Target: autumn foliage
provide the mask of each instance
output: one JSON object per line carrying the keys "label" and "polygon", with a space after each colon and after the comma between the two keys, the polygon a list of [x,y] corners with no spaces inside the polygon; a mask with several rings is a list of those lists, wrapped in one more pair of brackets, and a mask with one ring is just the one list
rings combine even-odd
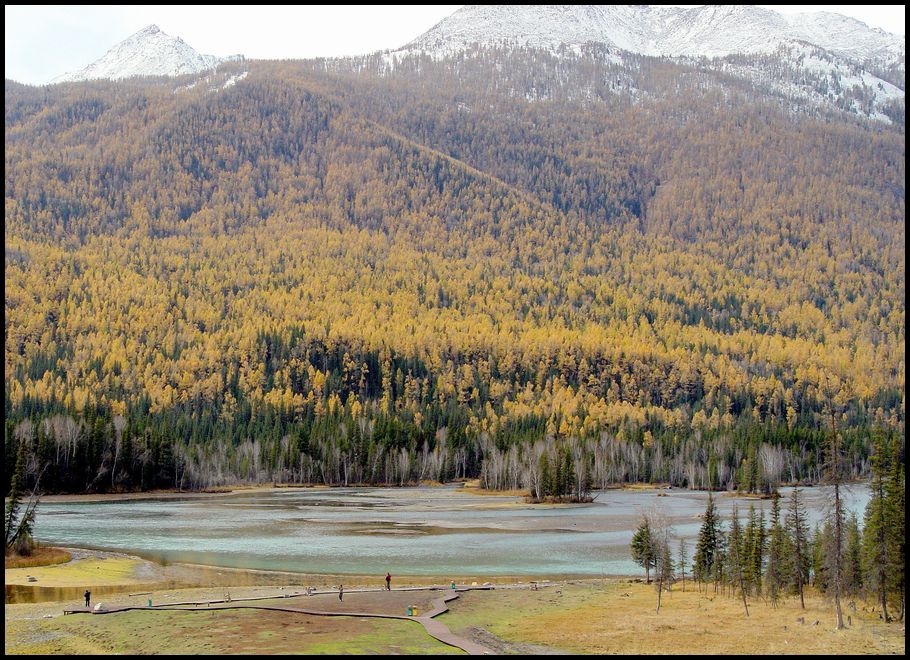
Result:
{"label": "autumn foliage", "polygon": [[[571,455],[578,483],[651,480],[718,489],[752,476],[754,489],[775,481],[817,480],[823,390],[835,392],[853,473],[865,473],[869,428],[904,429],[904,133],[882,124],[796,114],[740,88],[724,95],[714,79],[650,57],[622,83],[644,91],[638,100],[596,82],[616,73],[595,58],[581,58],[565,73],[543,55],[491,53],[459,64],[412,58],[389,72],[374,61],[282,63],[248,62],[249,77],[226,89],[219,86],[231,67],[203,82],[160,80],[66,84],[36,89],[6,81],[5,378],[7,460],[27,441],[33,460],[53,463],[43,482],[55,490],[116,490],[165,486],[202,487],[239,480],[397,483],[482,475],[492,487],[528,487],[541,458]],[[547,94],[528,92],[538,66],[544,66]],[[592,97],[569,93],[581,78],[600,91]]]}

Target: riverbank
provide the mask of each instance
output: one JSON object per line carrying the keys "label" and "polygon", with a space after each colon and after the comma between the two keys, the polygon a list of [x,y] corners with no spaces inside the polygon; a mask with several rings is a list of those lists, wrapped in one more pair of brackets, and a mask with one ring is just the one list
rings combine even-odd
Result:
{"label": "riverbank", "polygon": [[[306,491],[345,488],[379,488],[398,489],[403,487],[397,486],[380,486],[365,484],[352,484],[346,487],[317,484],[239,484],[196,491],[164,489],[138,492],[81,494],[56,494],[43,496],[40,501],[50,503],[87,502],[213,498],[229,495],[292,491],[297,490]],[[472,495],[507,497],[528,497],[528,489],[515,489],[497,490],[482,488],[479,479],[468,479],[450,482],[438,482],[426,480],[402,488],[424,487],[435,488],[451,488],[453,492]],[[691,491],[685,488],[674,488],[668,483],[653,483],[637,482],[609,485],[602,491],[652,491],[707,492],[700,490]],[[769,495],[741,493],[737,491],[713,491],[717,495],[742,497],[754,499],[768,499]],[[793,485],[783,483],[781,487],[788,487]]]}
{"label": "riverbank", "polygon": [[317,490],[331,488],[324,485],[277,485],[241,485],[221,487],[202,491],[189,491],[172,489],[119,493],[75,494],[64,494],[46,495],[41,498],[41,503],[94,502],[140,500],[195,499],[215,498],[235,494],[249,494],[293,490]]}
{"label": "riverbank", "polygon": [[[313,587],[317,589],[330,589],[340,583],[356,588],[384,586],[384,575],[303,573],[235,568],[213,565],[182,563],[163,564],[133,554],[78,548],[64,548],[73,558],[68,562],[49,566],[9,569],[5,570],[5,582],[8,593],[10,587],[21,587],[14,592],[21,595],[23,601],[55,600],[55,598],[27,598],[29,591],[49,590],[51,596],[64,596],[70,599],[80,599],[82,591],[103,588],[107,594],[139,590],[128,588],[141,586],[143,591],[158,592],[191,589],[214,590],[195,594],[200,597],[223,593],[223,588],[250,589],[282,587]],[[415,586],[448,585],[453,579],[462,584],[502,584],[527,581],[528,577],[512,576],[487,576],[463,573],[456,575],[440,576],[394,575],[395,584]]]}

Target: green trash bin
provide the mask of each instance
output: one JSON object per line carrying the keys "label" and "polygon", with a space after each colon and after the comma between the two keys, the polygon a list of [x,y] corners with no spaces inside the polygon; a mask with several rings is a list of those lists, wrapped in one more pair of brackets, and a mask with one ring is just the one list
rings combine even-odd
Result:
{"label": "green trash bin", "polygon": [[408,607],[407,611],[407,615],[409,616],[413,616],[413,609],[412,607]]}
{"label": "green trash bin", "polygon": [[456,584],[453,580],[451,583],[451,589],[456,589]]}

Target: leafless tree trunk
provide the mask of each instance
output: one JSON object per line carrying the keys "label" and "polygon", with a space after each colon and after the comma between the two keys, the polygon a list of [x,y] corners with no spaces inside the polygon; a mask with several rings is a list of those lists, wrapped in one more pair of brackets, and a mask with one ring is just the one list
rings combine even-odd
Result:
{"label": "leafless tree trunk", "polygon": [[764,482],[767,486],[769,492],[774,492],[779,486],[787,459],[785,452],[782,448],[763,443],[759,450],[759,456],[762,469],[762,477]]}

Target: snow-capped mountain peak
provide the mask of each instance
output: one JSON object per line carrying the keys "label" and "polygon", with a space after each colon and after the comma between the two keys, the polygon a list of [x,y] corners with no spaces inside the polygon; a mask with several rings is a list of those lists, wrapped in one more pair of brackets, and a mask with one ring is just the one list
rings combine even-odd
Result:
{"label": "snow-capped mountain peak", "polygon": [[103,57],[79,71],[65,74],[53,79],[51,83],[70,82],[103,78],[116,80],[137,76],[176,76],[200,73],[214,69],[220,62],[242,59],[242,56],[218,57],[211,55],[200,54],[180,38],[167,35],[156,25],[152,24],[135,33],[109,50]]}

